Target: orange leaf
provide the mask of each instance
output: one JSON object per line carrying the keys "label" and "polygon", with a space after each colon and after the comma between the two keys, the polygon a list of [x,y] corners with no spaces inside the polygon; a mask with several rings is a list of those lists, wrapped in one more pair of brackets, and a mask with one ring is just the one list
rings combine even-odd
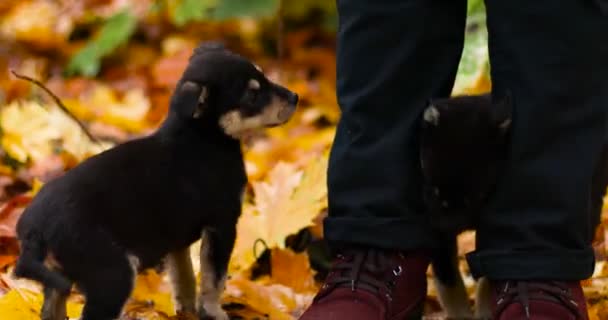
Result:
{"label": "orange leaf", "polygon": [[315,283],[314,276],[314,272],[311,268],[308,256],[306,253],[296,253],[289,249],[276,249],[276,248],[271,251],[271,281],[290,287],[296,292],[301,293],[315,293],[319,290]]}

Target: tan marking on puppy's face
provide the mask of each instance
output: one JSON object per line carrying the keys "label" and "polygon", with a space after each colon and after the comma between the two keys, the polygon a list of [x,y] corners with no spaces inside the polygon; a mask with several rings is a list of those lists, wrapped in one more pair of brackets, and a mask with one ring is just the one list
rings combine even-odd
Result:
{"label": "tan marking on puppy's face", "polygon": [[270,103],[263,107],[261,113],[251,116],[244,116],[240,110],[231,111],[221,117],[219,122],[225,133],[228,135],[238,139],[245,132],[266,127],[271,127],[283,124],[289,120],[295,111],[295,106],[290,105],[288,101],[279,97],[276,94],[271,97]]}

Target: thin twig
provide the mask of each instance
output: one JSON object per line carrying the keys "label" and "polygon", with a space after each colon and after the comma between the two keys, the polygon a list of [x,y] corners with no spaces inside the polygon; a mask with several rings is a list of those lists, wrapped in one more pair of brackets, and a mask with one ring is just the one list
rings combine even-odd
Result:
{"label": "thin twig", "polygon": [[63,112],[74,121],[75,121],[87,137],[93,142],[100,144],[99,139],[92,135],[84,124],[72,113],[71,113],[58,97],[49,89],[43,84],[39,81],[30,77],[23,75],[19,74],[15,71],[11,69],[11,71],[17,78],[28,81],[36,85],[42,89],[48,94],[49,94],[54,101]]}

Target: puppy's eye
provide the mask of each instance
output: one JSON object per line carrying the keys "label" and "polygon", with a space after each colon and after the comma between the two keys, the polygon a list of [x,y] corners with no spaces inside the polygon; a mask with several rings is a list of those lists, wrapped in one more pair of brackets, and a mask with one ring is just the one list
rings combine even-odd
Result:
{"label": "puppy's eye", "polygon": [[260,90],[248,90],[248,95],[247,99],[251,102],[253,103],[257,100],[258,96],[258,91]]}
{"label": "puppy's eye", "polygon": [[257,100],[259,89],[260,91],[261,86],[260,82],[258,80],[254,79],[250,79],[247,84],[248,88],[247,93],[247,100],[252,103],[253,103]]}

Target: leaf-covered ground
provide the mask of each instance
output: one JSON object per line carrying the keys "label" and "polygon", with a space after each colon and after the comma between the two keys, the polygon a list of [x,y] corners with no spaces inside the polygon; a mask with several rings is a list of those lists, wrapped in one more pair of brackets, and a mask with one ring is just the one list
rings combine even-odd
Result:
{"label": "leaf-covered ground", "polygon": [[[14,227],[20,214],[41,186],[95,153],[127,140],[148,134],[164,117],[171,92],[185,65],[193,47],[201,40],[222,39],[233,49],[253,59],[271,77],[297,92],[301,98],[300,109],[288,125],[253,134],[243,144],[250,183],[238,229],[237,241],[230,264],[230,275],[223,302],[232,317],[246,319],[296,319],[310,302],[327,267],[327,253],[322,241],[322,219],[326,213],[327,195],[325,175],[328,155],[339,114],[335,96],[335,34],[336,16],[332,1],[317,0],[295,1],[265,0],[248,1],[228,0],[188,0],[172,1],[132,0],[32,1],[2,0],[0,7],[0,319],[37,319],[42,300],[40,289],[36,283],[11,277],[14,263],[19,253]],[[482,1],[470,1],[466,45],[454,93],[488,91],[486,36]],[[188,319],[189,315],[174,315],[169,286],[164,272],[150,270],[138,276],[134,292],[125,309],[124,319]],[[608,266],[604,264],[604,225],[597,231],[596,250],[600,259],[593,279],[584,282],[593,319],[608,318],[607,285]],[[95,142],[40,89],[12,75],[9,70],[38,79],[48,87],[99,141]],[[428,319],[443,319],[430,281],[426,314]],[[68,301],[69,318],[78,318],[83,305],[83,297],[75,290]],[[474,234],[470,232],[460,236],[461,253],[474,249]],[[466,285],[473,293],[474,283],[468,276]],[[197,243],[193,247],[193,261],[197,264]],[[466,263],[461,263],[461,269],[467,275]]]}

